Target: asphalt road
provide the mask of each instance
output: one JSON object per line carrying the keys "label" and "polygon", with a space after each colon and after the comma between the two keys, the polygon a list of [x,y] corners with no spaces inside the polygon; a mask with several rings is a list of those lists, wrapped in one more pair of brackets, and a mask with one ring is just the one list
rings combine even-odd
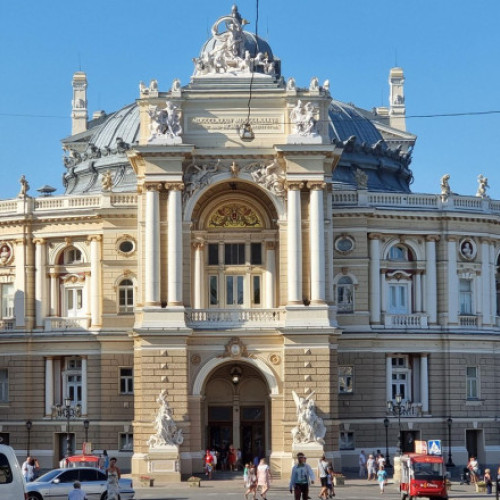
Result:
{"label": "asphalt road", "polygon": [[[244,490],[242,478],[238,477],[206,481],[202,480],[200,488],[190,487],[187,483],[155,485],[151,488],[143,488],[135,484],[136,499],[143,500],[244,500]],[[398,486],[389,481],[384,494],[380,494],[378,485],[373,481],[354,479],[347,479],[346,484],[335,488],[336,495],[334,500],[368,500],[377,498],[390,500],[401,499]],[[462,499],[495,499],[495,494],[491,495],[476,493],[474,485],[461,485],[457,482],[453,482],[449,495],[449,500]],[[267,496],[267,500],[293,500],[293,495],[289,492],[287,480],[275,480],[272,484]],[[317,500],[320,489],[315,483],[310,490],[310,496],[312,500]]]}

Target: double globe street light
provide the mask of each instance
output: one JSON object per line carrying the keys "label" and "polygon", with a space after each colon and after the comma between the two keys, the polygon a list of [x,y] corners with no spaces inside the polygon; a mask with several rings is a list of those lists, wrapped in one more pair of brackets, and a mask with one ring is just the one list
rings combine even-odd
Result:
{"label": "double globe street light", "polygon": [[402,394],[398,393],[395,397],[395,402],[391,400],[387,401],[387,408],[389,412],[398,417],[398,426],[399,430],[398,445],[399,455],[402,455],[402,441],[401,418],[401,414],[409,411],[411,405],[410,401],[403,402]]}
{"label": "double globe street light", "polygon": [[71,439],[70,430],[70,420],[73,418],[77,418],[81,416],[82,412],[82,408],[80,404],[73,406],[71,405],[72,399],[67,397],[64,401],[64,406],[58,405],[56,407],[57,412],[58,416],[65,418],[67,422],[66,431],[66,456],[68,457],[72,455]]}

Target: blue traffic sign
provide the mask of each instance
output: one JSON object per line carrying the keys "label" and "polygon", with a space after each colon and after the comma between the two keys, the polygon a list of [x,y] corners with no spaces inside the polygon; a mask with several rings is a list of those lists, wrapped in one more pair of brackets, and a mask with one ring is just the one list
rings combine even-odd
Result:
{"label": "blue traffic sign", "polygon": [[441,440],[429,440],[428,443],[427,449],[427,453],[430,455],[436,455],[440,456],[442,455],[442,451]]}

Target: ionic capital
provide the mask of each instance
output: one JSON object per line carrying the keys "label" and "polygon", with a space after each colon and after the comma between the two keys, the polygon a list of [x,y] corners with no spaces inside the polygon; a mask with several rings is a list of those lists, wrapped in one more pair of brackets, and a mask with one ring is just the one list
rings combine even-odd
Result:
{"label": "ionic capital", "polygon": [[436,242],[440,241],[440,236],[438,235],[426,235],[426,241],[431,242]]}
{"label": "ionic capital", "polygon": [[380,233],[369,233],[368,236],[369,239],[372,240],[379,240],[383,238],[383,235]]}
{"label": "ionic capital", "polygon": [[42,238],[35,237],[37,238],[33,238],[33,244],[38,245],[42,245],[46,244],[46,239]]}
{"label": "ionic capital", "polygon": [[458,241],[458,237],[454,235],[447,235],[446,237],[446,241],[449,242],[456,242]]}
{"label": "ionic capital", "polygon": [[301,181],[286,181],[285,185],[286,189],[292,191],[296,191],[300,190],[304,187],[304,183]]}
{"label": "ionic capital", "polygon": [[182,191],[184,188],[184,184],[182,183],[165,183],[165,189],[169,191]]}
{"label": "ionic capital", "polygon": [[162,183],[154,182],[147,182],[149,183],[144,183],[143,187],[143,191],[144,190],[148,192],[159,192],[163,189],[163,185]]}
{"label": "ionic capital", "polygon": [[91,242],[94,241],[98,242],[102,241],[102,235],[91,235],[87,237],[87,240]]}
{"label": "ionic capital", "polygon": [[274,242],[267,242],[265,243],[266,247],[266,250],[275,250],[276,248],[276,243]]}
{"label": "ionic capital", "polygon": [[204,249],[205,245],[205,242],[203,241],[196,241],[192,242],[192,247],[195,251],[198,250],[200,251]]}
{"label": "ionic capital", "polygon": [[311,181],[307,182],[307,188],[311,190],[324,190],[326,187],[326,183],[323,181]]}

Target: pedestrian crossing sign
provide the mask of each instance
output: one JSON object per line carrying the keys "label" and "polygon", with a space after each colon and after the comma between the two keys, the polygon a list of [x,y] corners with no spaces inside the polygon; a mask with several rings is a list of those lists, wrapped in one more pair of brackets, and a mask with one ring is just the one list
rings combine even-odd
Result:
{"label": "pedestrian crossing sign", "polygon": [[429,456],[430,455],[436,455],[441,456],[442,454],[441,440],[430,440],[429,439],[427,448]]}

